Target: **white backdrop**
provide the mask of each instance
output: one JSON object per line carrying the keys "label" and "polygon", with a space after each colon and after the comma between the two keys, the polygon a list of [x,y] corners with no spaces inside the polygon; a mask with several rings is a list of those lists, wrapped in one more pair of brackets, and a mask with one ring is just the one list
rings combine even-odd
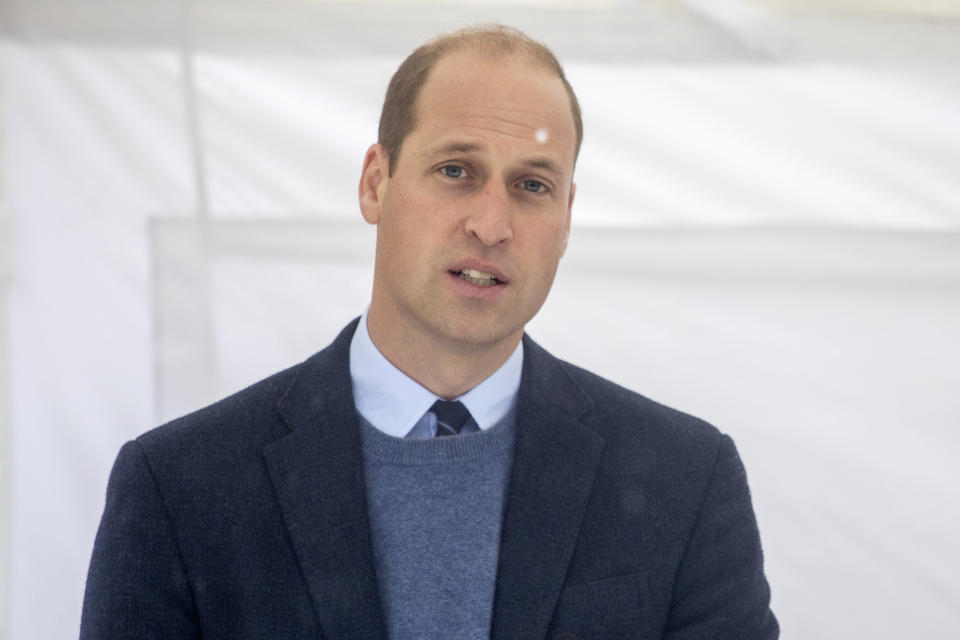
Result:
{"label": "white backdrop", "polygon": [[552,352],[716,424],[736,439],[750,475],[776,611],[787,639],[943,637],[960,628],[960,434],[960,70],[960,25],[887,15],[883,21],[773,11],[736,24],[706,15],[695,5],[572,2],[565,8],[442,9],[387,6],[370,35],[368,14],[343,4],[281,2],[267,20],[256,3],[181,3],[195,13],[169,13],[157,2],[148,16],[102,0],[114,13],[95,14],[45,0],[6,6],[14,26],[2,46],[3,192],[0,276],[5,342],[0,340],[0,398],[7,458],[0,503],[0,636],[26,640],[76,636],[86,568],[113,458],[125,439],[306,357],[326,344],[368,302],[374,232],[359,217],[354,196],[362,155],[373,138],[385,83],[404,54],[428,35],[481,18],[507,20],[554,44],[583,103],[586,136],[578,168],[573,237],[553,293],[529,332]]}

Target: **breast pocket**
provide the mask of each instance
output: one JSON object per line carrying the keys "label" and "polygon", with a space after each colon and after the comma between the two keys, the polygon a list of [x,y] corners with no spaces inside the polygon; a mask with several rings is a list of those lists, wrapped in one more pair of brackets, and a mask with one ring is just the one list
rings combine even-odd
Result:
{"label": "breast pocket", "polygon": [[567,587],[561,592],[554,618],[556,632],[567,631],[567,627],[592,628],[599,623],[616,619],[637,619],[643,611],[649,607],[648,590],[648,573],[642,572]]}

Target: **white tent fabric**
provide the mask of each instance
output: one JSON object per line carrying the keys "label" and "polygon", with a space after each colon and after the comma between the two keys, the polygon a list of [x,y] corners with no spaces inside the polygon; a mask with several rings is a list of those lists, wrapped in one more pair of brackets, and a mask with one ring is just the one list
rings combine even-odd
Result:
{"label": "white tent fabric", "polygon": [[[960,74],[941,68],[821,61],[609,62],[567,56],[567,69],[583,105],[587,133],[578,167],[573,236],[553,293],[529,331],[551,351],[666,403],[708,419],[735,438],[748,467],[777,611],[787,639],[941,637],[960,626],[960,469],[960,369]],[[9,408],[9,513],[0,523],[8,589],[7,638],[26,640],[76,635],[85,574],[110,465],[121,443],[152,426],[240,388],[323,347],[368,301],[374,233],[356,213],[355,187],[363,152],[374,138],[381,92],[401,56],[317,56],[293,46],[266,52],[225,47],[184,52],[161,42],[145,47],[50,40],[6,40],[2,52],[4,206],[10,227],[3,307],[9,332],[6,361]]]}

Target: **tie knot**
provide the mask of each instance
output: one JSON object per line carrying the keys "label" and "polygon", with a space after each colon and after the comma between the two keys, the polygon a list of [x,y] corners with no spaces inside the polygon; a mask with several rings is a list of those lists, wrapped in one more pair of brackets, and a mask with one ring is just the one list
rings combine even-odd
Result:
{"label": "tie knot", "polygon": [[453,401],[437,400],[432,406],[430,411],[434,413],[437,419],[437,436],[444,436],[458,434],[466,423],[471,417],[469,412],[463,404],[459,401]]}

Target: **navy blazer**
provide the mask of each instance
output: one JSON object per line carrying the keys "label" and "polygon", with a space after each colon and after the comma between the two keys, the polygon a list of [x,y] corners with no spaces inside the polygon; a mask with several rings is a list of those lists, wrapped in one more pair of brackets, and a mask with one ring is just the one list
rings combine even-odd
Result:
{"label": "navy blazer", "polygon": [[[87,581],[80,635],[83,640],[131,639],[386,640],[368,522],[359,431],[347,359],[356,320],[327,348],[305,361],[206,408],[148,432],[122,447],[110,477],[104,514],[96,539]],[[759,537],[744,471],[731,439],[699,420],[665,407],[551,356],[526,336],[513,464],[507,488],[490,634],[494,640],[541,639],[773,639],[779,628],[770,608]]]}

